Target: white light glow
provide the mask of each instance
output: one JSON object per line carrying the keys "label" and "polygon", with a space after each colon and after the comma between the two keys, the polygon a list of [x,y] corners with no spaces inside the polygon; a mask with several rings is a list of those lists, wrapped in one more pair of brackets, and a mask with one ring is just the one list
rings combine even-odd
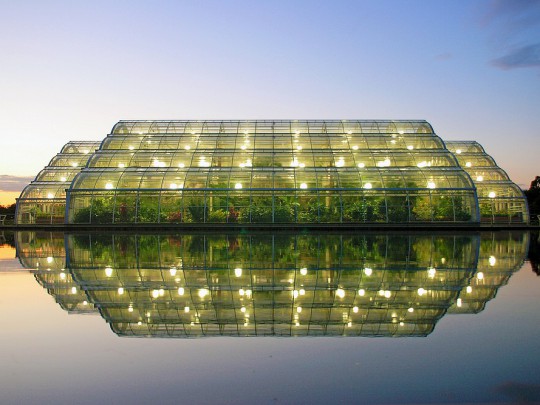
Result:
{"label": "white light glow", "polygon": [[428,274],[429,278],[434,278],[436,274],[436,269],[434,268],[429,268],[428,270]]}
{"label": "white light glow", "polygon": [[66,274],[62,272],[60,274],[60,279],[65,280],[66,278]]}
{"label": "white light glow", "polygon": [[297,307],[297,313],[301,313],[302,311],[302,307],[298,306],[300,307]]}
{"label": "white light glow", "polygon": [[425,161],[421,161],[423,162],[419,162],[417,165],[417,167],[422,168],[426,167],[427,165],[428,167],[428,163]]}
{"label": "white light glow", "polygon": [[359,309],[356,305],[354,308],[353,306],[353,311],[354,313],[358,313],[359,311]]}
{"label": "white light glow", "polygon": [[435,189],[436,188],[436,184],[435,183],[430,181],[430,182],[427,183],[427,188],[431,189]]}
{"label": "white light glow", "polygon": [[178,295],[182,296],[183,294],[184,296],[185,291],[186,290],[182,287],[179,287],[178,290]]}
{"label": "white light glow", "polygon": [[235,184],[234,188],[237,189],[242,189],[242,183],[238,183],[240,182],[236,183]]}
{"label": "white light glow", "polygon": [[359,289],[358,292],[359,295],[361,296],[365,296],[365,290],[363,289]]}
{"label": "white light glow", "polygon": [[358,150],[359,149],[358,145],[353,145],[352,148],[354,150]]}
{"label": "white light glow", "polygon": [[408,312],[411,313],[415,312],[414,311],[414,309],[415,308],[412,307],[408,308]]}
{"label": "white light glow", "polygon": [[494,256],[490,256],[488,260],[489,261],[489,265],[493,267],[494,266],[495,266],[497,261],[495,257]]}
{"label": "white light glow", "polygon": [[470,162],[466,162],[465,166],[466,164],[466,167],[471,167],[472,165],[472,163]]}
{"label": "white light glow", "polygon": [[66,182],[67,180],[67,178],[65,177],[61,177],[60,180],[62,182]]}
{"label": "white light glow", "polygon": [[360,168],[364,168],[365,166],[365,164],[363,163],[359,163],[356,165]]}
{"label": "white light glow", "polygon": [[426,292],[427,291],[423,288],[418,288],[417,293],[419,294],[417,295],[423,296]]}
{"label": "white light glow", "polygon": [[176,267],[171,267],[169,271],[171,276],[175,276],[177,272],[177,271]]}
{"label": "white light glow", "polygon": [[209,293],[209,290],[207,289],[199,289],[198,294],[199,297],[202,298],[206,297]]}
{"label": "white light glow", "polygon": [[467,286],[466,288],[466,292],[468,293],[472,293],[472,288],[471,286]]}
{"label": "white light glow", "polygon": [[308,187],[306,183],[301,183],[300,185],[300,189],[307,189]]}
{"label": "white light glow", "polygon": [[75,168],[76,167],[78,167],[78,163],[74,162],[70,164],[72,165],[71,166]]}
{"label": "white light glow", "polygon": [[494,191],[490,191],[492,192],[489,192],[488,197],[490,198],[494,198],[496,197],[496,193]]}
{"label": "white light glow", "polygon": [[342,289],[337,289],[336,291],[336,295],[341,298],[344,298],[345,296],[345,291]]}
{"label": "white light glow", "polygon": [[457,300],[457,305],[458,307],[462,307],[462,300],[463,299],[459,298]]}
{"label": "white light glow", "polygon": [[52,193],[48,193],[47,196],[48,199],[53,199],[54,198],[54,194]]}
{"label": "white light glow", "polygon": [[456,152],[457,154],[461,154],[462,153],[461,149],[457,149]]}
{"label": "white light glow", "polygon": [[54,259],[52,259],[54,258],[50,256],[46,258],[47,263],[52,263]]}
{"label": "white light glow", "polygon": [[113,269],[110,267],[106,267],[105,270],[105,274],[107,277],[111,277],[113,273]]}
{"label": "white light glow", "polygon": [[159,290],[155,289],[152,292],[152,297],[154,298],[158,298],[159,296]]}
{"label": "white light glow", "polygon": [[235,268],[234,271],[236,277],[241,277],[242,275],[242,268]]}
{"label": "white light glow", "polygon": [[119,163],[118,166],[120,168],[124,168],[125,166],[125,164],[123,163]]}
{"label": "white light glow", "polygon": [[130,150],[134,150],[134,146],[132,145],[131,145],[127,148]]}
{"label": "white light glow", "polygon": [[476,180],[479,182],[482,182],[483,180],[483,176],[479,175],[481,176],[477,176]]}
{"label": "white light glow", "polygon": [[190,307],[189,306],[185,306],[184,308],[184,312],[187,313],[191,312],[190,311]]}
{"label": "white light glow", "polygon": [[179,163],[178,166],[180,168],[184,168],[185,166],[185,164],[183,163]]}
{"label": "white light glow", "polygon": [[366,267],[367,268],[363,268],[365,269],[363,270],[366,276],[371,276],[373,272],[374,271],[370,268]]}
{"label": "white light glow", "polygon": [[482,280],[484,279],[484,275],[483,272],[478,272],[477,275],[476,274],[478,280]]}
{"label": "white light glow", "polygon": [[372,189],[372,184],[368,182],[369,183],[365,183],[363,187],[365,189]]}
{"label": "white light glow", "polygon": [[123,295],[124,293],[124,288],[120,287],[119,287],[117,291],[119,295]]}
{"label": "white light glow", "polygon": [[108,189],[113,189],[113,184],[109,182],[107,184],[106,182],[105,188]]}
{"label": "white light glow", "polygon": [[191,149],[190,145],[185,145],[184,148],[186,150],[190,150]]}
{"label": "white light glow", "polygon": [[414,148],[414,146],[412,145],[408,145],[407,148],[409,150],[413,150]]}
{"label": "white light glow", "polygon": [[304,276],[307,275],[307,268],[301,268],[300,270],[300,274]]}

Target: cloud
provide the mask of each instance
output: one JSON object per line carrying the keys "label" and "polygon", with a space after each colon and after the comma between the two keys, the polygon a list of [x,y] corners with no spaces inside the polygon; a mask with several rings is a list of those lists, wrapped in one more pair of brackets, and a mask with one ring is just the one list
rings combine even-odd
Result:
{"label": "cloud", "polygon": [[481,25],[488,31],[494,54],[499,56],[491,60],[491,65],[504,70],[519,68],[540,68],[540,43],[537,42],[540,37],[540,0],[492,0],[486,3],[482,14]]}
{"label": "cloud", "polygon": [[23,177],[7,175],[0,175],[0,191],[7,192],[16,192],[20,191],[34,179],[34,177]]}
{"label": "cloud", "polygon": [[505,55],[491,61],[492,65],[493,65],[504,70],[508,70],[517,68],[540,67],[540,43],[524,46],[514,49]]}

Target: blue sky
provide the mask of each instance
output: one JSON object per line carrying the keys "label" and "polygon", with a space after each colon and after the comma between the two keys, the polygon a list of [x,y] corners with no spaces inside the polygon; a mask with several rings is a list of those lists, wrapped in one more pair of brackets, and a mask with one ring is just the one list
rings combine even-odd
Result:
{"label": "blue sky", "polygon": [[68,140],[101,140],[119,119],[246,119],[250,118],[427,119],[443,139],[471,139],[479,141],[517,183],[526,186],[540,171],[537,163],[540,147],[540,0],[471,0],[285,1],[202,1],[16,1],[0,1],[0,123],[2,130],[0,169],[0,193],[11,198]]}

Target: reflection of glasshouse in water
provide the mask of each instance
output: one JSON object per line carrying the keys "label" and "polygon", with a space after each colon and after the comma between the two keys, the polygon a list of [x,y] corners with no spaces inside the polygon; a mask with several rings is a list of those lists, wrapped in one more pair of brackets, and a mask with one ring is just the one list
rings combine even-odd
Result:
{"label": "reflection of glasshouse in water", "polygon": [[[89,158],[85,168],[71,181],[71,177],[58,196],[58,210],[65,206],[63,190],[67,185],[67,222],[80,224],[181,223],[421,223],[446,222],[469,223],[488,222],[526,222],[528,218],[526,203],[521,192],[482,150],[474,161],[484,165],[485,182],[470,176],[459,155],[451,152],[426,121],[344,121],[120,121]],[[33,204],[22,192],[17,217],[18,223],[39,223],[44,206]],[[49,215],[51,222],[64,221],[64,214]],[[47,196],[40,191],[35,197],[47,202]]]}
{"label": "reflection of glasshouse in water", "polygon": [[188,337],[225,335],[236,336],[427,336],[433,329],[437,321],[447,313],[480,312],[496,292],[523,263],[528,243],[528,234],[503,233],[479,235],[400,235],[376,234],[363,236],[266,234],[217,236],[193,235],[176,236],[170,235],[70,235],[66,236],[67,255],[62,236],[53,237],[21,232],[17,239],[19,257],[24,265],[34,269],[36,278],[65,310],[76,312],[99,312],[117,334],[125,336]]}

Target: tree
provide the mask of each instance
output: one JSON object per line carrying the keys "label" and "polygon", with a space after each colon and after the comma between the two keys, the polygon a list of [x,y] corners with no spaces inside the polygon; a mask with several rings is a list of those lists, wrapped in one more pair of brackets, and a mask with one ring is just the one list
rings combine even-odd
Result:
{"label": "tree", "polygon": [[536,218],[537,215],[540,215],[540,176],[536,176],[534,180],[531,183],[529,190],[526,190],[525,193],[527,200],[528,200],[529,210],[531,218]]}

